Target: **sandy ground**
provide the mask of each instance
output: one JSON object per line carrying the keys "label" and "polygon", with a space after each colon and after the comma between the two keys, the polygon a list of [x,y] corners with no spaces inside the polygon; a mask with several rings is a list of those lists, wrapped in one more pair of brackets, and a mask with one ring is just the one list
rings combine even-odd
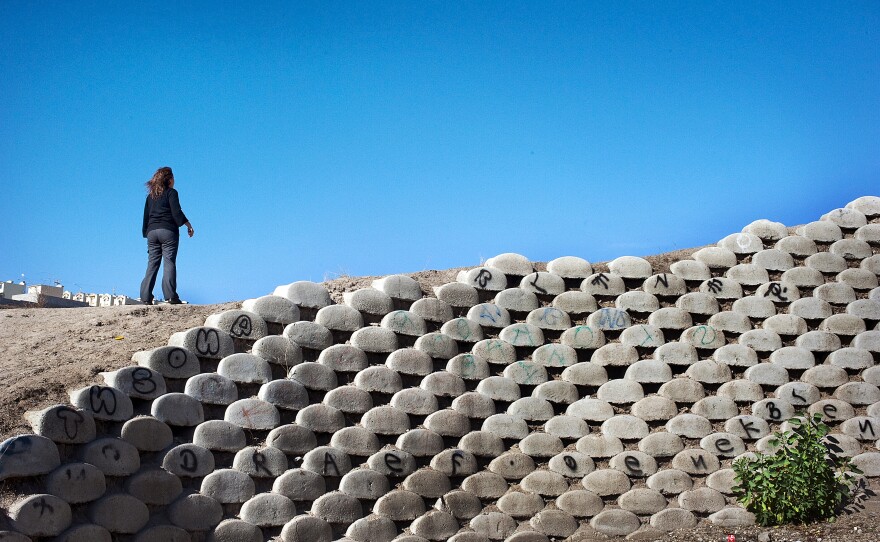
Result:
{"label": "sandy ground", "polygon": [[[25,411],[68,402],[68,391],[102,381],[99,372],[113,370],[130,365],[133,352],[165,345],[173,333],[203,324],[208,315],[241,306],[239,301],[213,305],[193,305],[127,306],[106,308],[50,309],[40,308],[0,309],[0,414],[0,438],[32,431],[22,416]],[[832,542],[837,541],[864,542],[880,540],[880,505],[873,499],[865,512],[840,518],[836,523],[768,530],[759,528],[738,529],[738,542],[755,541],[760,533],[769,533],[771,541]],[[697,528],[649,536],[647,540],[714,542],[725,540],[731,530],[705,524]],[[325,284],[335,301],[342,302],[342,292],[368,286],[375,277],[340,277]],[[425,272],[408,274],[418,280],[427,294],[432,295],[432,288],[455,280],[458,269]],[[657,272],[668,271],[670,263],[690,255],[696,248],[648,257]],[[603,539],[600,534],[588,533],[571,541]],[[597,270],[608,270],[603,264],[593,264]],[[537,262],[536,269],[543,270],[546,266]]]}

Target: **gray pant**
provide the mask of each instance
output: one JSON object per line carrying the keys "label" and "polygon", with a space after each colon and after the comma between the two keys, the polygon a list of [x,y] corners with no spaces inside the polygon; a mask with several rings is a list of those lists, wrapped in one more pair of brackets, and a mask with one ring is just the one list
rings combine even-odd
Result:
{"label": "gray pant", "polygon": [[147,232],[148,248],[148,263],[146,273],[140,288],[140,297],[142,301],[153,301],[152,293],[160,266],[160,262],[164,264],[162,287],[163,294],[166,301],[179,299],[176,290],[176,261],[179,239],[179,232],[165,229],[158,229]]}

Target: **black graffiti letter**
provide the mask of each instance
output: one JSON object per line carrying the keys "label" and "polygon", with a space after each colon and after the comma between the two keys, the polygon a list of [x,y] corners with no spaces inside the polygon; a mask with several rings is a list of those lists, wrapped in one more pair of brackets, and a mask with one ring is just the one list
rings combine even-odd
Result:
{"label": "black graffiti letter", "polygon": [[399,465],[403,462],[398,456],[393,453],[389,452],[384,454],[384,461],[389,470],[395,473],[401,473],[404,469]]}
{"label": "black graffiti letter", "polygon": [[837,410],[836,406],[832,404],[827,404],[823,406],[823,412],[827,418],[833,420],[837,418],[836,414]]}
{"label": "black graffiti letter", "polygon": [[575,471],[576,471],[578,466],[576,461],[575,458],[569,455],[566,455],[562,457],[565,464],[570,470]]}
{"label": "black graffiti letter", "polygon": [[145,394],[150,394],[156,391],[157,385],[152,379],[153,377],[153,372],[148,369],[140,367],[132,371],[132,380],[133,378],[132,386],[138,393]]}
{"label": "black graffiti letter", "polygon": [[705,457],[701,455],[696,457],[692,456],[690,458],[695,468],[706,470],[708,469],[705,458]]}
{"label": "black graffiti letter", "polygon": [[112,456],[113,460],[118,462],[120,460],[121,456],[120,452],[111,444],[108,444],[102,447],[102,454],[104,457],[108,457],[108,451],[112,452]]}
{"label": "black graffiti letter", "polygon": [[723,454],[728,454],[734,451],[734,447],[731,444],[729,439],[723,438],[719,438],[721,439],[716,440],[714,444],[717,450]]}
{"label": "black graffiti letter", "polygon": [[858,421],[859,430],[862,434],[867,435],[867,431],[869,430],[872,436],[872,438],[876,438],[876,434],[873,427],[871,421],[868,419]]}
{"label": "black graffiti letter", "polygon": [[723,289],[723,284],[721,280],[717,278],[710,280],[707,284],[708,288],[711,292],[716,294]]}
{"label": "black graffiti letter", "polygon": [[176,369],[182,367],[185,363],[187,358],[186,353],[183,349],[179,348],[174,348],[168,352],[167,360],[169,366]]}
{"label": "black graffiti letter", "polygon": [[458,467],[460,467],[460,463],[457,460],[464,458],[463,451],[457,450],[453,452],[451,457],[452,469],[452,476],[456,475],[458,471]]}
{"label": "black graffiti letter", "polygon": [[336,473],[332,476],[339,476],[340,472],[336,463],[333,457],[329,452],[325,452],[324,464],[323,469],[323,474],[328,476],[328,468],[327,470],[328,465],[332,465],[333,469]]}
{"label": "black graffiti letter", "polygon": [[760,434],[760,429],[754,427],[754,422],[750,421],[747,423],[741,418],[738,420],[742,427],[745,431],[748,437],[748,438],[752,438],[752,432],[757,433],[755,434]]}
{"label": "black graffiti letter", "polygon": [[196,471],[198,467],[198,461],[196,456],[193,451],[188,449],[180,450],[181,463],[180,468],[187,472],[191,473]]}
{"label": "black graffiti letter", "polygon": [[252,319],[247,315],[239,315],[233,323],[230,331],[233,336],[240,337],[247,337],[251,335],[252,331]]}
{"label": "black graffiti letter", "polygon": [[543,294],[547,294],[547,290],[542,287],[538,286],[539,273],[535,272],[534,276],[535,276],[534,280],[530,283],[533,287],[541,293]]}
{"label": "black graffiti letter", "polygon": [[493,277],[491,272],[485,269],[480,269],[479,273],[474,281],[481,287],[479,288],[485,288],[488,283]]}
{"label": "black graffiti letter", "polygon": [[55,411],[55,416],[63,421],[65,434],[70,439],[75,439],[78,434],[78,430],[80,425],[85,419],[83,415],[75,410],[66,407],[62,407]]}
{"label": "black graffiti letter", "polygon": [[252,456],[252,460],[255,466],[257,472],[265,472],[268,476],[272,476],[272,472],[265,466],[266,462],[266,458],[264,454],[254,451]]}
{"label": "black graffiti letter", "polygon": [[604,273],[600,273],[594,277],[591,281],[592,285],[596,286],[601,284],[602,287],[607,290],[609,289],[609,280]]}
{"label": "black graffiti letter", "polygon": [[770,400],[767,404],[770,419],[776,421],[780,420],[782,418],[782,414],[780,409],[776,407],[775,403]]}
{"label": "black graffiti letter", "polygon": [[654,287],[655,286],[656,287],[661,283],[662,283],[664,287],[668,288],[669,287],[668,280],[665,273],[664,274],[658,275],[657,275],[655,283]]}
{"label": "black graffiti letter", "polygon": [[111,416],[115,414],[117,407],[117,401],[113,388],[99,386],[95,385],[90,387],[89,392],[89,398],[91,410],[96,413],[100,413],[102,411]]}
{"label": "black graffiti letter", "polygon": [[643,474],[639,460],[633,456],[624,456],[624,464],[630,471],[633,476],[642,476]]}
{"label": "black graffiti letter", "polygon": [[40,509],[40,518],[44,515],[48,508],[49,514],[54,514],[54,508],[46,502],[44,497],[41,497],[39,500],[32,503],[32,507]]}
{"label": "black graffiti letter", "polygon": [[216,329],[208,328],[199,328],[197,332],[196,341],[196,349],[198,353],[204,356],[213,356],[218,354],[220,349],[220,342],[219,335]]}

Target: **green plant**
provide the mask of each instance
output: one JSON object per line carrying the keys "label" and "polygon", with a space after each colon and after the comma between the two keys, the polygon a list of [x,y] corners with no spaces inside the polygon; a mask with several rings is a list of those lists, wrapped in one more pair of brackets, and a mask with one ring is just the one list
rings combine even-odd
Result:
{"label": "green plant", "polygon": [[790,420],[791,431],[775,432],[769,444],[777,450],[771,454],[758,454],[754,457],[744,457],[734,462],[733,466],[738,484],[733,488],[734,495],[745,508],[755,514],[757,522],[763,525],[776,525],[786,523],[803,523],[836,518],[849,504],[860,508],[863,497],[872,493],[865,484],[860,471],[844,456],[837,440],[828,434],[828,426],[823,423],[820,415],[816,414],[811,418],[794,418]]}

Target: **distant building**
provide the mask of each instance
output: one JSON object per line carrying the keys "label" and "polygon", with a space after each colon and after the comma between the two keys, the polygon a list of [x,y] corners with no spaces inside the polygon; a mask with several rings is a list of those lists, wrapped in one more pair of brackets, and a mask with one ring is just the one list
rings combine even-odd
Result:
{"label": "distant building", "polygon": [[99,295],[94,293],[85,294],[85,298],[84,300],[89,306],[94,307],[98,306],[99,299]]}
{"label": "distant building", "polygon": [[104,293],[99,295],[98,300],[98,306],[103,307],[108,307],[113,306],[113,294]]}
{"label": "distant building", "polygon": [[25,293],[26,287],[24,282],[18,283],[14,283],[11,281],[7,281],[5,282],[0,282],[0,297],[8,299],[12,299],[12,295],[20,295]]}
{"label": "distant building", "polygon": [[27,288],[27,293],[61,298],[63,295],[63,286],[57,285],[58,286],[40,285],[32,285]]}

